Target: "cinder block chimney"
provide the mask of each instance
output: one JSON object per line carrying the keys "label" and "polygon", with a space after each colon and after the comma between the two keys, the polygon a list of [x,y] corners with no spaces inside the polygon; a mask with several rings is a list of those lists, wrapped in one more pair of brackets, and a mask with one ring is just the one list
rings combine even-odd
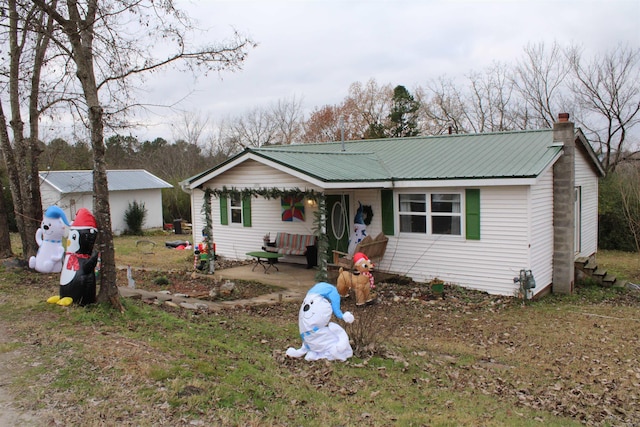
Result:
{"label": "cinder block chimney", "polygon": [[563,154],[553,167],[553,215],[554,243],[552,289],[554,293],[569,294],[573,292],[574,286],[574,274],[575,242],[574,238],[575,228],[575,135],[574,123],[569,121],[569,113],[560,113],[558,119],[553,128],[553,135],[554,141],[563,143]]}

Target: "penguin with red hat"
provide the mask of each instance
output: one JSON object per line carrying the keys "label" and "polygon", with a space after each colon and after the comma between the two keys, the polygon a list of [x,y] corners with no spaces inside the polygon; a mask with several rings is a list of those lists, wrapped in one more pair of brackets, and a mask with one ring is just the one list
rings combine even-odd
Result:
{"label": "penguin with red hat", "polygon": [[98,253],[92,253],[98,232],[96,220],[89,210],[82,208],[77,212],[76,217],[69,229],[65,256],[61,273],[59,295],[50,297],[47,302],[65,306],[75,303],[82,306],[96,302],[96,280],[95,269],[98,258]]}

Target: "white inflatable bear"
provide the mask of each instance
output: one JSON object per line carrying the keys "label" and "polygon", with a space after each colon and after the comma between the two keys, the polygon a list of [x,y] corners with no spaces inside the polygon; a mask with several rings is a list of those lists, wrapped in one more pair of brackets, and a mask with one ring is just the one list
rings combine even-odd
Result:
{"label": "white inflatable bear", "polygon": [[320,282],[310,289],[302,303],[299,313],[299,328],[302,341],[302,347],[298,349],[291,347],[287,349],[286,356],[297,358],[305,356],[305,360],[312,361],[322,359],[344,361],[353,355],[348,336],[345,330],[337,324],[330,321],[332,314],[348,323],[352,323],[354,319],[353,315],[349,312],[342,313],[340,309],[340,296],[335,286],[325,282]]}
{"label": "white inflatable bear", "polygon": [[42,273],[57,273],[62,271],[62,262],[65,251],[61,240],[66,236],[69,224],[63,210],[56,206],[51,206],[45,211],[43,220],[40,228],[36,231],[35,240],[39,247],[36,255],[29,258],[29,266],[30,268]]}

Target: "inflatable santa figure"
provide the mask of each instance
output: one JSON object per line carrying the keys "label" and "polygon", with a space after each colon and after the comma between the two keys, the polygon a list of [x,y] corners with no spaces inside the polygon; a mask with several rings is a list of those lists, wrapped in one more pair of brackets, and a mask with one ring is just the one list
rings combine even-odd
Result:
{"label": "inflatable santa figure", "polygon": [[67,242],[66,252],[60,279],[60,295],[49,298],[47,302],[65,306],[75,303],[81,305],[93,304],[96,299],[96,282],[95,269],[98,258],[98,253],[92,253],[98,230],[95,218],[87,209],[83,208],[77,212],[76,217],[70,227]]}

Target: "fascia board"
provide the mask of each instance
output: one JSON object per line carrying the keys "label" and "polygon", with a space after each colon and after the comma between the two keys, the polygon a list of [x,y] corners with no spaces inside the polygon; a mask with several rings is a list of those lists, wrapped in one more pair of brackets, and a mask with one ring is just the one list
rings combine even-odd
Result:
{"label": "fascia board", "polygon": [[65,194],[62,190],[62,189],[55,185],[47,179],[40,176],[41,182],[42,180],[41,184],[42,186],[42,183],[45,183],[60,194]]}
{"label": "fascia board", "polygon": [[484,187],[507,186],[524,186],[536,184],[536,178],[532,177],[530,178],[507,178],[485,179],[463,179],[441,180],[421,180],[399,181],[394,182],[394,188],[426,188],[459,187]]}

